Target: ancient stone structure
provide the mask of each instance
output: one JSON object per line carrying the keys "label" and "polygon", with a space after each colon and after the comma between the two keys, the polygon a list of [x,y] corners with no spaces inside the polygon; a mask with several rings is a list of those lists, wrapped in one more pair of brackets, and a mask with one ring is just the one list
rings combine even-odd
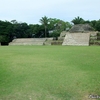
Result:
{"label": "ancient stone structure", "polygon": [[71,33],[86,33],[94,31],[94,29],[88,24],[76,24],[78,25],[74,25],[69,31]]}
{"label": "ancient stone structure", "polygon": [[17,38],[19,39],[15,39],[10,43],[8,44],[10,45],[43,45],[43,44],[46,40],[46,38]]}
{"label": "ancient stone structure", "polygon": [[90,25],[86,24],[77,24],[79,25],[75,25],[68,31],[70,32],[66,32],[66,35],[62,44],[63,45],[76,45],[89,46],[90,35],[95,35],[96,33]]}
{"label": "ancient stone structure", "polygon": [[60,35],[60,37],[65,37],[66,35],[66,31],[62,31]]}
{"label": "ancient stone structure", "polygon": [[78,24],[80,25],[75,25],[68,31],[70,32],[63,31],[60,35],[60,37],[58,37],[58,40],[54,41],[53,38],[21,38],[15,39],[10,43],[8,44],[11,45],[53,45],[51,44],[57,45],[59,44],[62,45],[60,44],[65,45],[80,45],[87,46],[89,45],[90,35],[92,36],[91,38],[95,39],[97,38],[96,33],[98,32],[93,31],[93,29],[90,25],[86,24]]}
{"label": "ancient stone structure", "polygon": [[69,33],[67,32],[62,45],[78,45],[89,46],[89,43],[90,33],[83,33],[85,34],[81,33]]}

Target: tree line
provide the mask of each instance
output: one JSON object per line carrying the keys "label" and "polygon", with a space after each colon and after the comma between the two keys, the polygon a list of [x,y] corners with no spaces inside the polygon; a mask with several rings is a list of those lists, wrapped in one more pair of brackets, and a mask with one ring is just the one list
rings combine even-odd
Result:
{"label": "tree line", "polygon": [[43,17],[38,21],[42,24],[41,25],[39,24],[29,24],[28,26],[28,24],[24,22],[25,23],[21,23],[15,20],[9,21],[11,22],[7,21],[4,21],[0,20],[0,42],[3,43],[8,43],[12,41],[13,39],[18,38],[36,38],[51,37],[58,37],[62,31],[68,31],[73,25],[78,24],[86,24],[86,23],[90,25],[94,28],[95,31],[100,31],[100,20],[91,20],[93,21],[85,20],[84,19],[79,17],[79,16],[74,18],[71,22],[66,22],[62,20],[54,18],[49,18],[45,16]]}

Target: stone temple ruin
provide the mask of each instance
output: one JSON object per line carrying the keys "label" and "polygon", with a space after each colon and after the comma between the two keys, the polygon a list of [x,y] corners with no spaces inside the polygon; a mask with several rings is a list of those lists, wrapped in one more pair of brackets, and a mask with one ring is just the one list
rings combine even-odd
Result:
{"label": "stone temple ruin", "polygon": [[43,44],[46,40],[46,38],[16,38],[18,39],[14,39],[11,43],[8,44],[11,45],[43,45]]}
{"label": "stone temple ruin", "polygon": [[70,32],[64,31],[60,34],[60,37],[58,37],[58,40],[53,40],[53,38],[19,38],[15,39],[10,43],[8,44],[11,45],[76,45],[89,46],[90,36],[93,36],[93,38],[95,37],[96,39],[97,34],[96,36],[97,32],[95,32],[91,26],[87,24],[77,24],[79,25],[75,25],[68,31]]}
{"label": "stone temple ruin", "polygon": [[77,24],[79,25],[74,25],[69,31],[68,33],[67,31],[63,42],[62,45],[78,45],[89,46],[90,35],[93,34],[95,34],[96,33],[90,25],[86,24]]}

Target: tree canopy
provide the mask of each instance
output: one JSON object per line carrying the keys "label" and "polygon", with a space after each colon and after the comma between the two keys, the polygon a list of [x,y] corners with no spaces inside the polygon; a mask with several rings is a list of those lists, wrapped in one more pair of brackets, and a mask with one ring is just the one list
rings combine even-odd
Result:
{"label": "tree canopy", "polygon": [[72,20],[72,23],[74,23],[74,25],[77,24],[83,24],[85,22],[83,18],[81,18],[78,16],[79,17],[74,17],[76,18]]}
{"label": "tree canopy", "polygon": [[66,20],[66,22],[60,19],[54,18],[49,18],[45,16],[43,17],[38,21],[42,24],[41,25],[39,24],[29,24],[28,26],[28,24],[24,22],[25,23],[21,23],[15,20],[11,20],[10,22],[8,21],[4,21],[0,20],[0,42],[8,42],[8,43],[12,41],[15,38],[37,38],[48,37],[52,36],[51,37],[55,36],[55,37],[59,36],[62,31],[68,31],[72,26],[71,22],[74,24],[74,25],[79,24],[88,24],[93,27],[95,31],[100,31],[100,20],[96,20],[88,21],[90,20],[85,20],[82,18],[78,16],[79,17],[76,17],[70,22],[67,22]]}

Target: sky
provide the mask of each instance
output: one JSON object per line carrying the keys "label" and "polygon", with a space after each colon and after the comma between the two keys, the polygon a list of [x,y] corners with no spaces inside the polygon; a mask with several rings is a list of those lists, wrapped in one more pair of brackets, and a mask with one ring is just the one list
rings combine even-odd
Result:
{"label": "sky", "polygon": [[49,18],[55,18],[70,22],[76,17],[78,16],[84,19],[85,20],[99,20],[100,18],[100,0],[0,0],[0,20],[4,20],[2,21],[8,20],[6,21],[17,20],[19,22],[25,22],[29,24],[39,24],[39,21],[42,17],[47,16]]}

